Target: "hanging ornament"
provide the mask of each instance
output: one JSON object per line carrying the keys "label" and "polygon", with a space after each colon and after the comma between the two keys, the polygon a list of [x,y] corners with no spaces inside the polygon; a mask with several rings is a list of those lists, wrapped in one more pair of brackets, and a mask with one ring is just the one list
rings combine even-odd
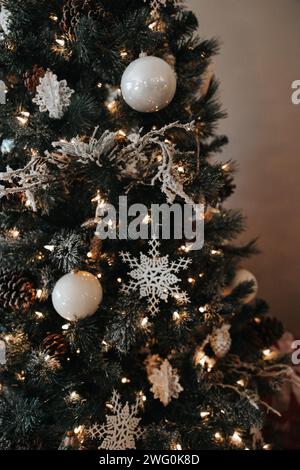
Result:
{"label": "hanging ornament", "polygon": [[229,330],[230,330],[231,326],[232,325],[225,324],[220,327],[221,328],[216,328],[213,332],[210,337],[210,344],[217,358],[224,358],[229,351],[231,346],[231,338]]}
{"label": "hanging ornament", "polygon": [[97,277],[86,271],[77,271],[65,275],[59,279],[54,288],[52,295],[53,306],[60,316],[70,321],[73,321],[83,319],[93,315],[97,310],[103,298],[103,292],[102,287]]}
{"label": "hanging ornament", "polygon": [[66,80],[58,81],[56,75],[52,71],[48,69],[44,76],[39,79],[39,84],[36,89],[37,91],[36,96],[32,99],[33,103],[39,105],[39,109],[42,113],[48,111],[50,117],[56,119],[60,119],[63,117],[65,110],[70,104],[70,98],[74,91],[67,86]]}
{"label": "hanging ornament", "polygon": [[1,144],[1,151],[2,155],[12,153],[10,152],[14,149],[15,145],[14,139],[3,139],[2,143]]}
{"label": "hanging ornament", "polygon": [[172,100],[175,94],[177,85],[176,74],[169,64],[159,57],[149,56],[143,56],[142,53],[140,58],[132,62],[126,69],[123,74],[121,82],[121,89],[123,97],[127,104],[136,111],[147,113],[156,112],[166,107]]}
{"label": "hanging ornament", "polygon": [[258,284],[257,280],[253,274],[249,271],[245,269],[238,269],[235,274],[234,278],[230,285],[226,287],[223,291],[223,296],[229,296],[236,287],[242,283],[251,282],[253,283],[253,287],[252,289],[253,291],[245,297],[243,298],[243,302],[247,304],[254,300],[257,294],[258,288]]}
{"label": "hanging ornament", "polygon": [[100,424],[96,423],[87,429],[87,434],[92,439],[98,440],[99,444],[98,450],[121,450],[136,449],[136,441],[141,437],[143,432],[139,425],[141,419],[138,415],[139,411],[143,404],[142,397],[138,394],[134,404],[125,403],[125,406],[121,401],[120,394],[114,390],[110,402],[110,408],[111,414],[106,416],[106,423]]}
{"label": "hanging ornament", "polygon": [[157,355],[153,355],[148,359],[146,363],[146,367],[148,375],[148,380],[152,385],[151,390],[153,394],[155,399],[159,399],[164,406],[166,406],[171,402],[173,398],[178,398],[179,394],[184,390],[178,381],[180,380],[176,369],[173,368],[167,359],[163,360]]}

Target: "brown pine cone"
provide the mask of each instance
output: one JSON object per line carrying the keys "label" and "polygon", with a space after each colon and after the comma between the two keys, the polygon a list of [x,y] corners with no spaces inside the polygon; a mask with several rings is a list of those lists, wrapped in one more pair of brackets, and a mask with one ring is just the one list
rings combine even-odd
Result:
{"label": "brown pine cone", "polygon": [[67,344],[66,344],[64,335],[59,333],[51,333],[46,336],[41,345],[42,350],[52,357],[61,357],[65,355],[68,351],[68,349]]}
{"label": "brown pine cone", "polygon": [[24,75],[24,82],[25,86],[28,90],[30,93],[34,94],[36,93],[36,89],[39,84],[40,78],[44,77],[46,70],[42,67],[37,66],[39,65],[34,65],[32,69],[27,71]]}
{"label": "brown pine cone", "polygon": [[34,287],[33,281],[25,274],[20,272],[9,272],[1,270],[0,273],[0,308],[9,308],[15,310],[23,310],[27,311],[35,300],[36,296],[36,291]]}
{"label": "brown pine cone", "polygon": [[103,5],[96,0],[65,0],[62,11],[62,18],[60,22],[60,26],[61,30],[65,33],[73,33],[81,16],[87,16],[96,19],[102,17],[105,13]]}

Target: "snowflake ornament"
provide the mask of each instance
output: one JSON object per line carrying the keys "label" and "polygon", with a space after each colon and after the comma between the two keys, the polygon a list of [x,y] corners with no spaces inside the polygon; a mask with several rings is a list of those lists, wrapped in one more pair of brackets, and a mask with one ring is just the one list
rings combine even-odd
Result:
{"label": "snowflake ornament", "polygon": [[0,15],[0,27],[6,35],[10,33],[9,28],[8,23],[9,25],[9,19],[10,13],[6,8],[2,6],[1,8]]}
{"label": "snowflake ornament", "polygon": [[65,110],[70,104],[70,98],[74,91],[67,86],[66,80],[58,81],[56,75],[52,71],[48,69],[45,75],[40,78],[39,84],[37,87],[37,93],[33,100],[35,104],[39,105],[39,109],[42,113],[48,111],[51,118],[57,119],[61,119],[63,115]]}
{"label": "snowflake ornament", "polygon": [[[154,398],[159,399],[164,406],[166,406],[171,402],[172,398],[178,398],[179,394],[184,390],[179,381],[179,377],[176,369],[173,369],[171,365],[167,359],[161,361],[159,357],[153,356],[150,360],[148,368],[148,377],[149,381],[152,385],[151,391],[153,392]],[[156,361],[156,366],[154,365]]]}
{"label": "snowflake ornament", "polygon": [[150,256],[140,253],[140,261],[129,253],[120,252],[123,263],[128,263],[131,270],[128,275],[132,278],[128,285],[123,286],[122,290],[125,294],[129,294],[134,291],[139,290],[141,298],[148,297],[148,309],[152,316],[159,312],[159,304],[160,300],[168,301],[169,296],[174,298],[181,303],[188,303],[189,299],[186,292],[180,290],[177,284],[180,280],[176,275],[180,270],[186,270],[192,259],[182,257],[175,261],[170,262],[168,255],[161,257],[158,248],[160,245],[159,241],[155,239],[149,240],[150,249],[148,253]]}
{"label": "snowflake ornament", "polygon": [[120,400],[120,394],[114,390],[110,404],[113,414],[106,417],[106,424],[100,425],[96,423],[87,430],[87,434],[93,439],[102,440],[98,448],[98,449],[113,450],[120,450],[135,449],[135,440],[141,437],[143,432],[139,427],[140,418],[137,417],[138,411],[142,403],[141,397],[137,397],[136,401],[134,405],[129,405],[128,402],[123,406]]}

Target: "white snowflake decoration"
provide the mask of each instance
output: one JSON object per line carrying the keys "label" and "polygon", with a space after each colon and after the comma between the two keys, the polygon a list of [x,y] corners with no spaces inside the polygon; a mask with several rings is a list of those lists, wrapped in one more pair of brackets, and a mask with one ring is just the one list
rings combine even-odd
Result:
{"label": "white snowflake decoration", "polygon": [[10,13],[6,8],[2,6],[1,8],[0,15],[0,26],[3,31],[5,34],[9,34],[9,25],[8,27]]}
{"label": "white snowflake decoration", "polygon": [[160,300],[168,301],[169,296],[175,298],[178,302],[185,303],[190,302],[186,292],[180,290],[177,284],[180,280],[176,275],[181,269],[186,270],[192,259],[180,257],[179,260],[170,262],[168,255],[161,257],[158,248],[160,245],[159,240],[153,239],[149,241],[150,248],[149,253],[150,257],[140,252],[140,261],[129,253],[121,252],[122,261],[129,264],[132,270],[128,273],[132,279],[129,283],[121,289],[124,293],[129,294],[133,291],[139,290],[140,298],[148,297],[148,309],[152,315],[156,314],[159,310],[159,304]]}
{"label": "white snowflake decoration", "polygon": [[35,104],[39,105],[39,109],[42,113],[48,111],[51,118],[57,119],[61,119],[63,115],[65,110],[70,104],[70,98],[74,91],[67,86],[66,80],[58,81],[56,75],[52,71],[48,69],[45,75],[40,78],[40,82],[37,88],[37,93],[33,100]]}
{"label": "white snowflake decoration", "polygon": [[[158,18],[159,16],[159,12],[160,8],[165,7],[167,2],[167,0],[150,0],[151,13],[151,14],[154,18]],[[144,3],[147,3],[149,0],[144,0]]]}
{"label": "white snowflake decoration", "polygon": [[153,392],[154,398],[159,399],[165,407],[171,402],[172,398],[178,398],[179,394],[183,391],[183,387],[179,384],[179,378],[176,369],[173,369],[171,365],[166,358],[165,360],[152,369],[151,373],[149,375],[149,381],[152,385],[151,391]]}
{"label": "white snowflake decoration", "polygon": [[142,402],[141,397],[137,397],[136,401],[134,405],[129,405],[127,401],[124,407],[120,400],[120,394],[114,390],[110,404],[113,414],[106,416],[106,424],[100,425],[96,423],[87,430],[88,435],[93,439],[96,439],[102,441],[97,449],[114,450],[118,450],[135,449],[135,440],[141,437],[142,431],[139,427],[140,418],[137,417],[138,411]]}

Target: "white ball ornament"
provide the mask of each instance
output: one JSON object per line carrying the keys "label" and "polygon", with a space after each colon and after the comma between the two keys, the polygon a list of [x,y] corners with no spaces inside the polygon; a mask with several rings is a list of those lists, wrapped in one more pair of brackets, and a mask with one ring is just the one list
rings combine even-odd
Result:
{"label": "white ball ornament", "polygon": [[77,271],[65,275],[58,280],[54,288],[52,295],[52,302],[54,307],[58,314],[67,320],[72,321],[83,319],[93,315],[97,310],[103,298],[103,292],[102,287],[97,277],[86,271]]}
{"label": "white ball ornament", "polygon": [[225,296],[227,296],[231,294],[231,293],[239,284],[247,282],[253,282],[253,289],[252,293],[248,294],[243,300],[244,303],[250,303],[256,297],[258,290],[258,284],[257,280],[253,274],[249,271],[245,269],[241,268],[236,271],[234,278],[230,285],[224,289],[223,294]]}
{"label": "white ball ornament", "polygon": [[121,89],[123,97],[127,104],[132,108],[137,111],[145,113],[157,112],[166,107],[172,100],[175,94],[177,85],[176,74],[170,65],[161,58],[153,56],[143,56],[132,62],[126,69],[123,74],[121,82]]}

